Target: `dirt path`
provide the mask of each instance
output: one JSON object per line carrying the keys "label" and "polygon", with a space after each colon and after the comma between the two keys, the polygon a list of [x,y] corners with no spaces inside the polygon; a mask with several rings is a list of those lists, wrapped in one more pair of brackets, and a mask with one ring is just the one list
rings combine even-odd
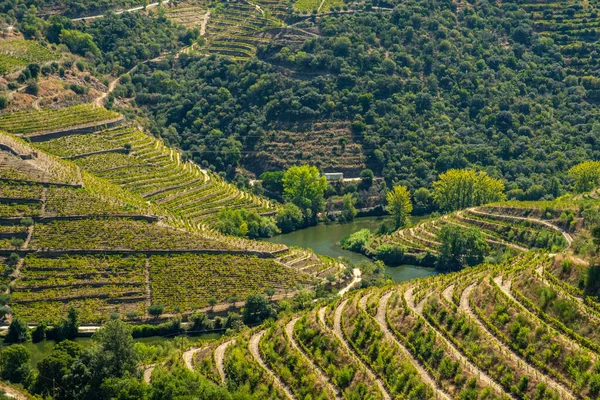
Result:
{"label": "dirt path", "polygon": [[31,397],[21,392],[16,389],[9,386],[1,382],[0,383],[0,390],[4,391],[6,396],[12,398],[19,400],[27,400]]}
{"label": "dirt path", "polygon": [[[160,2],[156,2],[149,4],[145,6],[140,6],[128,9],[113,12],[115,14],[122,14],[128,12],[141,11],[147,9],[156,7],[160,5],[164,5],[168,4],[171,0],[163,0]],[[73,21],[85,21],[92,20],[105,17],[103,13],[99,15],[70,19]]]}
{"label": "dirt path", "polygon": [[224,360],[225,352],[228,346],[235,344],[235,339],[232,339],[221,344],[215,349],[214,353],[215,363],[222,382],[224,385],[226,382],[226,377],[225,373]]}
{"label": "dirt path", "polygon": [[98,107],[103,107],[104,103],[104,101],[107,97],[116,87],[119,81],[119,78],[117,78],[112,81],[109,84],[106,92],[103,93],[98,97],[94,100],[94,104]]}
{"label": "dirt path", "polygon": [[331,383],[324,371],[316,365],[313,361],[304,351],[298,344],[295,339],[293,331],[296,323],[301,317],[296,317],[286,324],[285,328],[285,332],[289,341],[294,348],[301,353],[304,359],[311,367],[315,373],[326,386],[327,386],[329,393],[334,395],[336,399],[341,399],[343,398],[341,393],[337,387]]}
{"label": "dirt path", "polygon": [[423,382],[431,387],[436,393],[436,399],[441,399],[450,400],[451,398],[439,386],[426,370],[413,356],[408,350],[396,337],[390,330],[387,324],[386,315],[387,305],[391,296],[392,296],[393,292],[389,292],[381,296],[379,303],[376,316],[376,320],[383,331],[386,338],[395,343],[401,350],[407,359],[409,359],[419,374]]}
{"label": "dirt path", "polygon": [[377,385],[385,400],[391,400],[391,396],[387,391],[382,380],[379,379],[371,368],[367,365],[356,355],[354,351],[351,347],[347,342],[344,336],[341,324],[342,313],[344,308],[348,301],[348,299],[344,299],[338,306],[335,311],[334,318],[334,327],[333,331],[349,354],[355,359],[358,364],[363,366],[367,374]]}
{"label": "dirt path", "polygon": [[254,358],[263,369],[271,378],[273,380],[274,386],[278,388],[283,391],[288,399],[296,399],[289,389],[283,384],[279,378],[266,364],[262,358],[260,354],[259,345],[260,340],[266,332],[265,330],[262,330],[253,335],[250,340],[249,345],[249,349]]}
{"label": "dirt path", "polygon": [[455,286],[456,285],[452,284],[443,290],[442,295],[448,302],[453,303],[453,296],[452,298],[454,288]]}
{"label": "dirt path", "polygon": [[152,383],[151,382],[151,376],[153,371],[155,367],[155,364],[151,364],[145,368],[143,375],[143,381],[148,384]]}
{"label": "dirt path", "polygon": [[206,32],[206,28],[211,14],[211,12],[209,8],[206,13],[203,17],[200,28],[200,36],[204,36]]}
{"label": "dirt path", "polygon": [[433,330],[438,338],[443,341],[446,347],[453,355],[457,360],[486,386],[493,388],[497,393],[510,395],[503,390],[501,386],[496,383],[493,379],[470,362],[470,360],[466,357],[442,334],[432,325],[429,322],[422,314],[422,310],[418,311],[414,304],[414,297],[413,293],[414,287],[413,287],[404,292],[404,296],[409,308],[422,317],[422,319],[429,328]]}
{"label": "dirt path", "polygon": [[202,350],[202,348],[194,347],[184,352],[182,355],[185,365],[190,371],[194,371],[193,358],[194,355],[201,350]]}
{"label": "dirt path", "polygon": [[40,107],[40,103],[43,98],[42,97],[38,97],[33,103],[32,101],[32,108],[39,111],[41,109]]}
{"label": "dirt path", "polygon": [[556,381],[548,375],[534,368],[526,361],[519,356],[496,337],[493,333],[489,331],[486,325],[481,322],[470,306],[470,300],[471,294],[477,283],[473,283],[463,291],[460,300],[460,308],[486,335],[501,352],[526,371],[530,376],[535,376],[560,394],[561,399],[575,399],[575,396],[564,386]]}
{"label": "dirt path", "polygon": [[362,280],[362,274],[360,270],[361,269],[355,268],[353,270],[353,275],[354,277],[352,281],[345,287],[338,292],[338,296],[342,296],[349,291],[357,284]]}
{"label": "dirt path", "polygon": [[318,13],[319,13],[326,0],[321,0],[321,1],[318,7],[317,12]]}

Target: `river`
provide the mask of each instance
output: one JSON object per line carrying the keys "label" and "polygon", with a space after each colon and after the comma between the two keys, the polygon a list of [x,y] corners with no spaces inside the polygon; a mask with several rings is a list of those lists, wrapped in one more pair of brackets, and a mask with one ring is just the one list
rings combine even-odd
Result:
{"label": "river", "polygon": [[[308,248],[312,249],[316,253],[329,256],[334,258],[343,257],[354,263],[371,259],[361,254],[342,249],[338,243],[342,238],[362,229],[369,229],[375,233],[383,221],[389,220],[389,217],[363,217],[361,218],[356,218],[353,222],[340,224],[338,223],[322,224],[285,234],[278,235],[266,240],[271,242],[284,244],[288,246],[294,246]],[[401,282],[417,278],[428,276],[435,274],[434,270],[430,268],[425,268],[413,265],[403,265],[395,267],[386,267],[386,272],[395,282]],[[412,217],[412,222],[414,223],[425,217]]]}

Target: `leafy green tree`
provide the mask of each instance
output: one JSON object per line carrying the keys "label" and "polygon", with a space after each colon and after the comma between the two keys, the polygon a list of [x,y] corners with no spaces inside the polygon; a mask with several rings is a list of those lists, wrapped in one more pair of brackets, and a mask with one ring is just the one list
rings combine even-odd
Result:
{"label": "leafy green tree", "polygon": [[60,38],[61,42],[67,46],[71,52],[84,56],[88,52],[94,55],[100,55],[100,50],[94,41],[92,35],[87,33],[82,32],[77,30],[71,30],[63,29],[60,34]]}
{"label": "leafy green tree", "polygon": [[56,325],[54,329],[54,338],[58,341],[69,339],[75,339],[77,336],[80,324],[78,311],[71,305],[68,310],[67,316],[59,321]]}
{"label": "leafy green tree", "polygon": [[126,400],[144,400],[148,399],[149,386],[138,380],[132,377],[126,377],[122,378],[110,378],[103,382],[100,388],[105,399]]}
{"label": "leafy green tree", "polygon": [[422,187],[414,191],[413,195],[414,209],[415,213],[418,215],[428,214],[434,211],[435,207],[434,201],[434,197],[430,190],[426,188]]}
{"label": "leafy green tree", "polygon": [[580,193],[592,191],[600,186],[600,161],[586,161],[571,168],[568,172],[569,177],[573,180],[575,192]]}
{"label": "leafy green tree", "polygon": [[153,304],[148,307],[148,314],[156,318],[163,314],[164,310],[164,305],[154,304]]}
{"label": "leafy green tree", "polygon": [[274,171],[270,172],[265,172],[259,177],[262,182],[262,185],[267,194],[271,197],[278,199],[282,199],[283,193],[283,181],[284,171]]}
{"label": "leafy green tree", "polygon": [[276,218],[275,216],[277,225],[283,233],[287,233],[295,230],[303,226],[303,215],[301,210],[296,205],[291,203],[286,203],[282,208],[277,211]]}
{"label": "leafy green tree", "polygon": [[24,345],[13,345],[4,349],[0,354],[0,375],[2,379],[17,384],[28,385],[32,377],[32,373],[30,365],[30,352]]}
{"label": "leafy green tree", "polygon": [[489,177],[484,171],[477,172],[473,170],[460,170],[452,169],[440,175],[438,181],[434,182],[434,198],[440,209],[447,211],[452,211],[496,201],[500,201],[505,199],[503,192],[505,187],[500,180]]}
{"label": "leafy green tree", "polygon": [[250,324],[259,323],[276,315],[274,310],[268,300],[264,295],[260,294],[253,294],[249,295],[244,306],[243,315],[243,322],[246,324]]}
{"label": "leafy green tree", "polygon": [[63,377],[69,373],[71,366],[75,360],[75,357],[65,351],[55,347],[52,353],[38,363],[37,368],[39,373],[34,385],[34,392],[43,396],[63,397],[67,395],[64,391]]}
{"label": "leafy green tree", "polygon": [[211,307],[211,311],[214,311],[214,307],[218,302],[216,298],[212,297],[210,299],[209,297],[208,303],[210,306]]}
{"label": "leafy green tree", "polygon": [[355,197],[351,194],[347,194],[343,196],[342,207],[341,218],[340,218],[342,222],[348,222],[353,221],[356,216],[358,212],[355,206],[357,201]]}
{"label": "leafy green tree", "polygon": [[361,186],[365,188],[370,188],[373,183],[374,178],[374,174],[372,170],[370,169],[363,169],[360,173],[361,182]]}
{"label": "leafy green tree", "polygon": [[135,351],[131,328],[125,323],[119,320],[110,320],[100,329],[94,334],[92,338],[97,345],[102,349],[101,356],[103,358],[102,367],[113,377],[122,377],[127,373],[132,374],[135,372],[137,364],[137,355]]}
{"label": "leafy green tree", "polygon": [[284,199],[299,207],[302,211],[305,219],[309,221],[316,221],[317,214],[323,211],[325,203],[324,200],[324,194],[327,187],[327,182],[324,176],[320,176],[319,170],[313,166],[304,165],[302,166],[295,166],[288,169],[285,173],[282,179],[284,188]]}
{"label": "leafy green tree", "polygon": [[410,194],[406,186],[397,185],[392,190],[387,193],[387,209],[389,213],[393,215],[395,225],[396,229],[400,228],[407,223],[413,208],[410,198]]}
{"label": "leafy green tree", "polygon": [[467,266],[473,266],[482,263],[489,247],[484,235],[478,229],[474,228],[464,229],[456,225],[446,224],[440,230],[437,235],[437,239],[441,244],[436,265],[436,269],[447,272],[458,271]]}
{"label": "leafy green tree", "polygon": [[14,317],[11,322],[9,326],[7,334],[4,340],[7,343],[22,343],[28,341],[31,336],[27,324],[24,320],[19,317]]}

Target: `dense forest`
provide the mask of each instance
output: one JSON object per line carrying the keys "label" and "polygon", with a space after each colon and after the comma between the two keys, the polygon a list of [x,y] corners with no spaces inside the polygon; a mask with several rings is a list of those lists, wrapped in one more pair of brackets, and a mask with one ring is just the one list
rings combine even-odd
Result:
{"label": "dense forest", "polygon": [[[490,2],[480,1],[456,14],[456,6],[449,2],[406,2],[396,5],[393,12],[360,13],[315,19],[321,36],[295,46],[272,43],[259,47],[259,58],[241,64],[221,58],[181,55],[175,60],[168,60],[139,67],[117,95],[134,96],[136,104],[151,118],[152,128],[170,143],[180,146],[196,160],[232,176],[240,164],[261,173],[260,165],[250,160],[260,158],[260,152],[244,159],[242,153],[255,151],[256,144],[270,131],[292,127],[307,120],[349,121],[354,141],[360,142],[370,168],[389,182],[399,182],[413,189],[429,186],[438,174],[452,168],[476,167],[505,180],[510,197],[521,199],[553,198],[562,193],[566,169],[576,162],[597,157],[598,130],[594,100],[595,79],[569,74],[563,56],[551,39],[533,34],[529,15],[514,3],[503,2],[502,7]],[[309,79],[290,78],[281,73],[281,68],[308,73],[320,72]],[[312,156],[299,152],[286,155],[302,163]]]}

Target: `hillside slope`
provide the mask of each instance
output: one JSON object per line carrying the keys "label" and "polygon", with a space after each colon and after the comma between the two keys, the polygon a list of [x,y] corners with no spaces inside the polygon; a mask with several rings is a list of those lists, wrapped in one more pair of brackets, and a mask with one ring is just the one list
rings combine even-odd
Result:
{"label": "hillside slope", "polygon": [[269,214],[276,206],[268,201],[240,191],[217,176],[189,163],[182,162],[178,153],[132,127],[121,125],[123,117],[91,106],[77,106],[67,109],[14,113],[0,116],[0,126],[15,130],[34,145],[12,134],[0,133],[0,252],[4,274],[3,283],[8,286],[13,314],[24,317],[30,322],[57,319],[71,304],[80,309],[83,322],[94,322],[106,319],[110,312],[146,314],[149,304],[163,304],[167,313],[208,307],[211,298],[223,304],[233,297],[243,300],[247,295],[273,288],[277,297],[291,294],[299,287],[312,287],[327,276],[340,274],[344,267],[332,260],[319,257],[305,250],[221,235],[209,228],[217,211],[225,207],[252,207]]}

